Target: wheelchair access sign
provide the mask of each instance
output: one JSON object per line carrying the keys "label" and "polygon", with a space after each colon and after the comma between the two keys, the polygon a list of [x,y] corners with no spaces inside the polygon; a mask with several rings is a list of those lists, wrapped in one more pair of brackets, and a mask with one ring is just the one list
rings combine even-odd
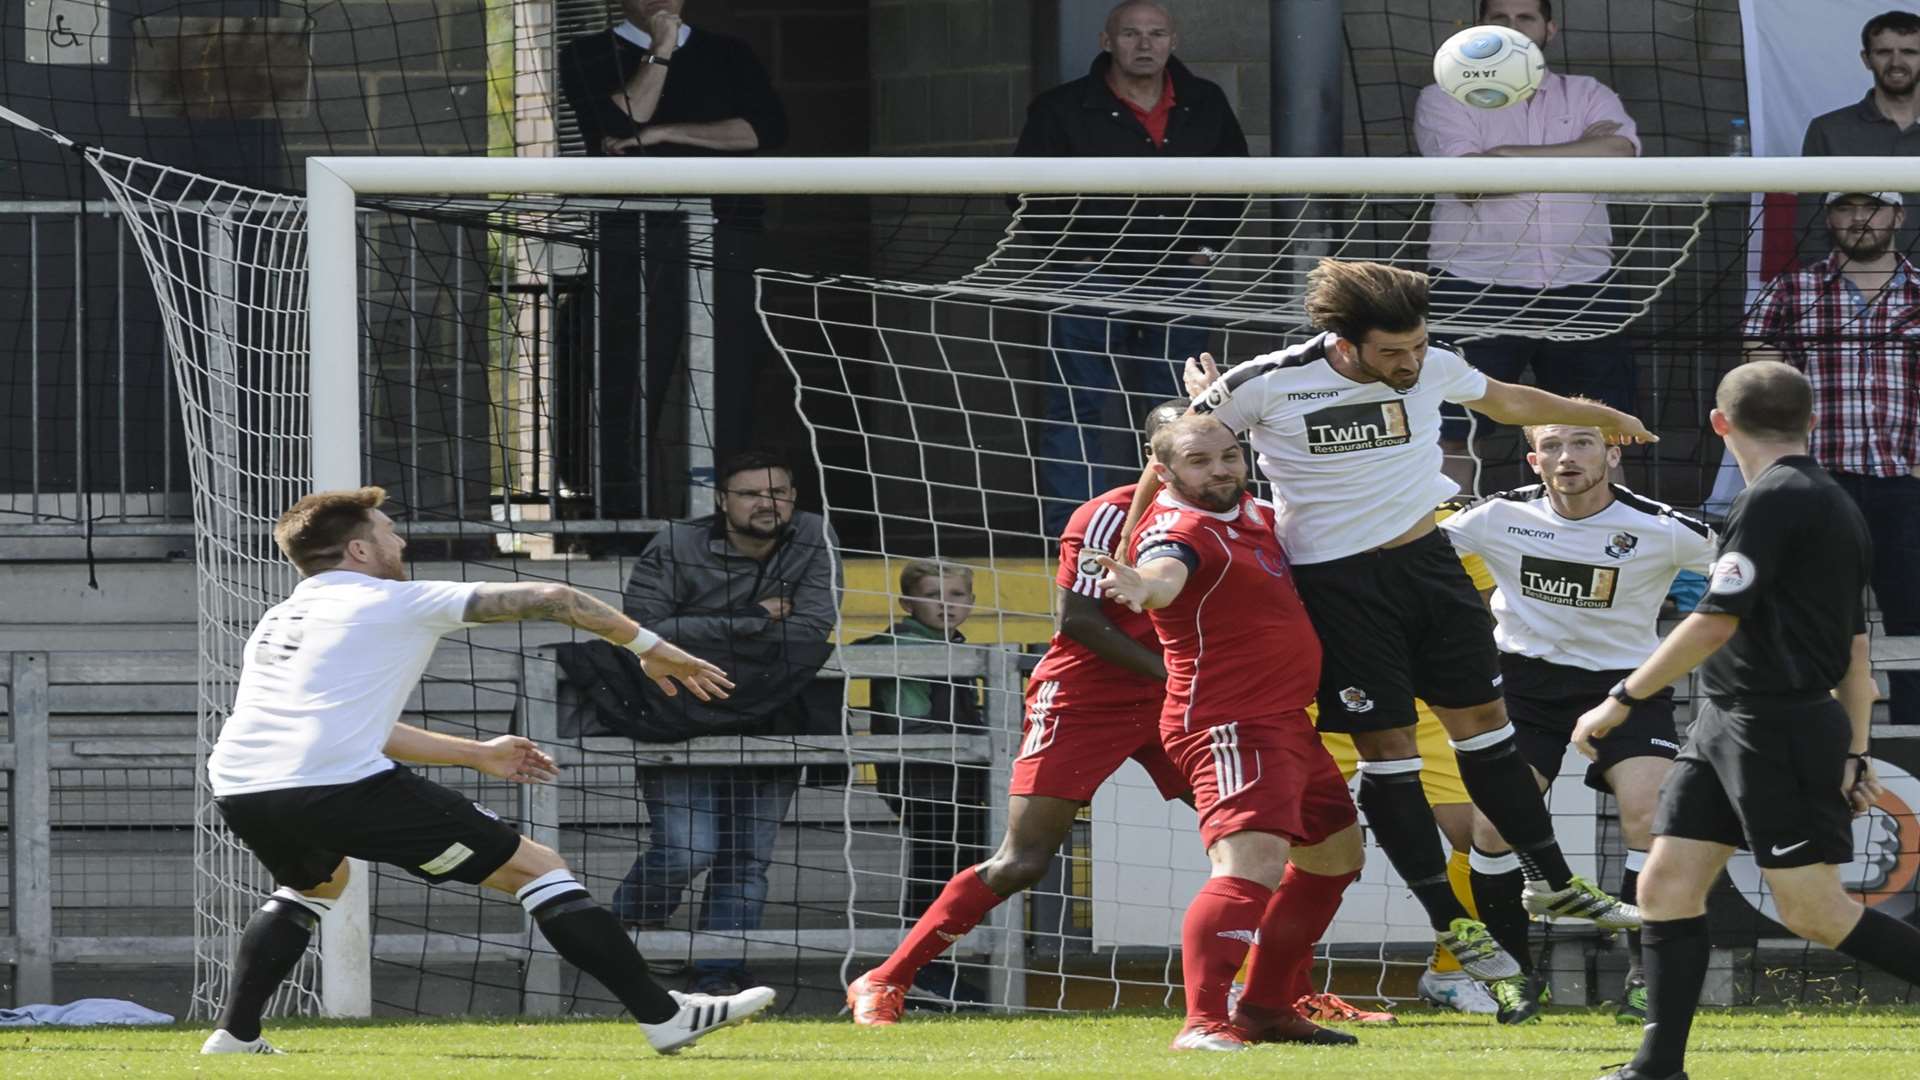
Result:
{"label": "wheelchair access sign", "polygon": [[104,64],[110,61],[110,14],[108,0],[19,0],[24,6],[25,52],[28,63],[59,65],[89,65]]}

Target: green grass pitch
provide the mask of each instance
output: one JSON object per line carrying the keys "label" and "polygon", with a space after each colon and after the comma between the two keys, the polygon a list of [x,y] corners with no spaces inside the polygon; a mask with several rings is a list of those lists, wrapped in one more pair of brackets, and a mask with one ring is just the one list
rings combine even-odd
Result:
{"label": "green grass pitch", "polygon": [[[0,1075],[12,1080],[119,1078],[324,1077],[346,1080],[491,1078],[577,1080],[626,1077],[753,1078],[871,1077],[892,1080],[948,1080],[963,1076],[1128,1078],[1146,1076],[1247,1076],[1443,1080],[1586,1080],[1631,1055],[1639,1029],[1615,1024],[1610,1013],[1558,1010],[1536,1025],[1518,1028],[1413,1010],[1396,1029],[1363,1028],[1358,1048],[1259,1047],[1242,1054],[1170,1053],[1166,1047],[1178,1024],[1172,1013],[1129,1012],[1057,1017],[910,1019],[892,1030],[859,1030],[844,1020],[766,1020],[720,1032],[671,1059],[654,1055],[629,1023],[600,1020],[560,1021],[280,1022],[269,1030],[287,1056],[203,1058],[196,1053],[205,1028],[0,1030]],[[1689,1070],[1694,1080],[1871,1080],[1920,1077],[1920,1014],[1911,1008],[1707,1011],[1696,1026]]]}

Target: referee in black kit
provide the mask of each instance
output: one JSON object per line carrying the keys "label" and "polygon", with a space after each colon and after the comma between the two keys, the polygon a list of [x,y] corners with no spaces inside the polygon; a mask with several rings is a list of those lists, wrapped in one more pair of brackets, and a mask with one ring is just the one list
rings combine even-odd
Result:
{"label": "referee in black kit", "polygon": [[1836,866],[1852,860],[1851,817],[1865,812],[1882,792],[1866,754],[1875,689],[1870,672],[1863,594],[1873,559],[1866,522],[1842,489],[1808,454],[1813,389],[1803,374],[1781,362],[1754,362],[1735,369],[1720,382],[1710,423],[1734,455],[1749,487],[1733,504],[1705,599],[1647,660],[1577,722],[1573,742],[1586,756],[1643,701],[1700,665],[1707,701],[1661,793],[1652,847],[1638,886],[1649,1015],[1638,1055],[1602,1080],[1686,1080],[1682,1059],[1710,957],[1704,904],[1736,846],[1751,850],[1788,930],[1920,984],[1920,929],[1862,906],[1843,890]]}

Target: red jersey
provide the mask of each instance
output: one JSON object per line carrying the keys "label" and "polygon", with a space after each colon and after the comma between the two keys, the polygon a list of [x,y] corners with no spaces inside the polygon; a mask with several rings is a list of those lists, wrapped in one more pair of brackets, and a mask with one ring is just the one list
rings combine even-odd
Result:
{"label": "red jersey", "polygon": [[[1097,582],[1105,572],[1093,556],[1112,555],[1137,485],[1128,484],[1098,496],[1076,508],[1062,536],[1055,582],[1062,588],[1100,599],[1102,612],[1122,632],[1156,653],[1161,650],[1154,623],[1148,613],[1135,613],[1122,604],[1103,598]],[[1032,682],[1056,681],[1060,684],[1051,703],[1056,710],[1106,712],[1158,706],[1164,693],[1163,684],[1104,661],[1088,647],[1057,631],[1050,640],[1048,651],[1032,674]]]}
{"label": "red jersey", "polygon": [[1161,728],[1187,731],[1303,710],[1316,699],[1322,649],[1294,585],[1291,567],[1273,531],[1273,510],[1247,493],[1230,513],[1214,513],[1178,502],[1170,491],[1161,491],[1135,538],[1136,566],[1161,557],[1179,557],[1190,573],[1177,599],[1152,613],[1169,673]]}
{"label": "red jersey", "polygon": [[1123,95],[1120,99],[1147,131],[1156,148],[1164,148],[1166,131],[1172,108],[1177,103],[1173,80],[1169,73],[1164,80],[1161,94],[1153,107],[1145,110]]}

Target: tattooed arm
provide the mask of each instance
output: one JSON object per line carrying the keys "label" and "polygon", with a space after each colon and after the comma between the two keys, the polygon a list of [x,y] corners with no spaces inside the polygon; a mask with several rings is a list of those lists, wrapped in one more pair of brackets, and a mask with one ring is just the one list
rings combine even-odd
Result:
{"label": "tattooed arm", "polygon": [[463,617],[469,622],[480,623],[537,620],[557,622],[591,633],[636,652],[644,670],[669,697],[677,692],[672,680],[679,680],[700,699],[725,698],[732,685],[721,668],[688,653],[659,637],[616,609],[578,589],[558,583],[489,583],[480,585],[467,604]]}
{"label": "tattooed arm", "polygon": [[618,644],[628,644],[641,634],[639,624],[616,609],[580,590],[558,583],[488,583],[480,585],[469,601],[464,614],[465,621],[483,623],[533,620],[554,621],[596,634]]}

